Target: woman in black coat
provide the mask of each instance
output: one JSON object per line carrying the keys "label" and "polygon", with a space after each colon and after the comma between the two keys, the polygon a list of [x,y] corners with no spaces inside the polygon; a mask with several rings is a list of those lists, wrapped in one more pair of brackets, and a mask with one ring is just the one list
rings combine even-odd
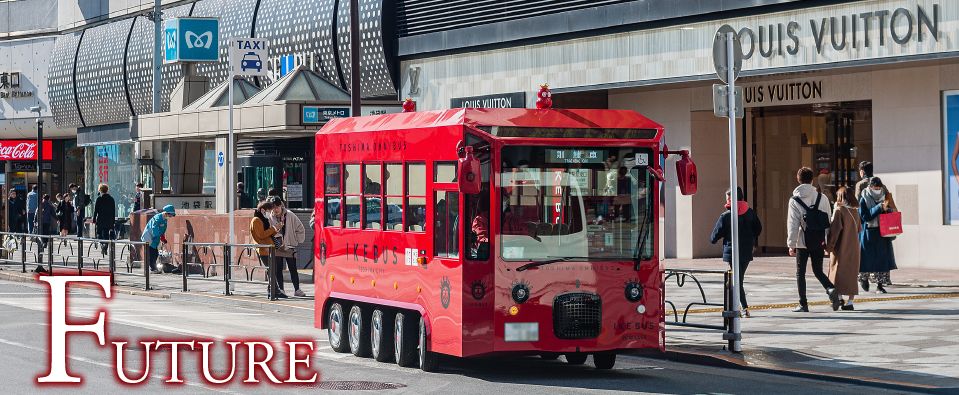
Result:
{"label": "woman in black coat", "polygon": [[[748,305],[744,288],[744,275],[749,263],[753,258],[752,254],[754,245],[762,231],[762,224],[757,214],[748,205],[741,189],[737,187],[737,201],[739,244],[739,260],[740,264],[739,271],[739,294],[744,316],[749,317]],[[723,260],[728,263],[732,263],[731,228],[730,219],[731,213],[730,209],[731,205],[730,192],[726,191],[726,205],[727,211],[721,214],[715,225],[711,235],[711,243],[716,244],[721,238],[723,241]]]}
{"label": "woman in black coat", "polygon": [[880,178],[874,177],[869,180],[869,186],[864,189],[860,197],[859,213],[861,218],[862,228],[860,235],[861,252],[859,281],[864,291],[869,291],[869,279],[871,278],[877,283],[877,292],[886,293],[884,286],[890,284],[890,271],[897,268],[892,243],[892,238],[881,236],[879,228],[879,215],[897,211],[896,207],[891,194],[883,184]]}
{"label": "woman in black coat", "polygon": [[59,232],[61,236],[66,236],[73,230],[73,222],[75,214],[75,210],[72,204],[72,196],[68,193],[63,196],[63,198],[57,206],[56,214],[59,224]]}

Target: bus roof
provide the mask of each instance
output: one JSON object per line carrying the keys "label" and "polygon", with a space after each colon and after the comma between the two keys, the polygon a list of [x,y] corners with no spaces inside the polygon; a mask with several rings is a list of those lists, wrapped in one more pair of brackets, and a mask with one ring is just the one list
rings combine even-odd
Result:
{"label": "bus roof", "polygon": [[473,127],[496,126],[553,128],[646,129],[655,129],[659,131],[655,134],[657,138],[662,136],[662,126],[634,111],[628,110],[584,109],[544,109],[507,108],[499,109],[475,108],[459,108],[446,110],[385,114],[381,115],[331,119],[317,134],[351,133],[466,125]]}

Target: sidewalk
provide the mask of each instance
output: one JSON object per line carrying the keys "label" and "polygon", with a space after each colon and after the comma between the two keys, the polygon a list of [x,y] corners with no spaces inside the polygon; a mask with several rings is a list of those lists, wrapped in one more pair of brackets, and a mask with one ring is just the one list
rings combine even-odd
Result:
{"label": "sidewalk", "polygon": [[[727,352],[721,331],[667,325],[667,356],[681,361],[736,367],[796,375],[873,384],[902,389],[959,393],[959,271],[908,269],[894,271],[888,294],[862,293],[857,298],[855,311],[832,311],[824,292],[811,274],[806,275],[811,311],[807,313],[791,313],[797,302],[794,262],[788,257],[758,258],[750,265],[745,284],[753,318],[743,319],[743,354]],[[182,276],[174,274],[151,275],[151,291],[144,291],[144,277],[117,275],[116,293],[130,293],[295,315],[309,319],[313,317],[313,284],[310,269],[300,271],[301,288],[308,297],[268,301],[265,284],[235,284],[232,296],[224,296],[223,277],[211,277],[211,281],[200,281],[201,275],[189,276],[189,292],[182,292]],[[674,276],[666,282],[666,299],[676,305],[680,319],[687,303],[703,301],[701,291],[689,280],[680,288]],[[687,322],[706,324],[722,324],[721,309],[710,306],[692,306]],[[671,269],[722,269],[726,265],[717,259],[666,260],[664,266]],[[708,302],[722,302],[722,275],[697,275]],[[34,273],[20,273],[20,265],[0,265],[0,280],[35,282]],[[262,282],[264,274],[260,269],[255,276]],[[286,290],[292,296],[292,287],[287,279]],[[36,267],[36,263],[27,263],[28,271]]]}
{"label": "sidewalk", "polygon": [[[792,313],[798,301],[793,260],[787,257],[760,258],[749,266],[745,283],[752,318],[742,319],[743,353],[735,354],[725,350],[726,343],[719,331],[672,326],[667,326],[667,349],[676,359],[712,363],[791,374],[870,383],[909,389],[959,393],[959,271],[908,269],[894,270],[888,295],[860,292],[855,303],[856,311],[832,311],[824,291],[810,272],[807,276],[807,288],[810,299],[810,313]],[[674,302],[681,313],[687,303],[700,298],[699,291],[687,284],[679,288],[675,280],[666,283],[667,299]],[[721,269],[724,264],[717,259],[699,260],[667,260],[666,267],[674,269]],[[688,322],[721,324],[720,309],[693,306]],[[700,277],[706,296],[722,299],[721,277]]]}

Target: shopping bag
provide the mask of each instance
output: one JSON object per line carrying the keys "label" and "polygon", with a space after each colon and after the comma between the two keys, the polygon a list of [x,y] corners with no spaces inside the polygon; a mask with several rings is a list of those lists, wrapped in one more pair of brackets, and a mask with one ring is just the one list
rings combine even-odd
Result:
{"label": "shopping bag", "polygon": [[892,212],[890,213],[884,213],[879,215],[879,225],[880,235],[883,237],[895,237],[902,234],[902,227],[901,212]]}

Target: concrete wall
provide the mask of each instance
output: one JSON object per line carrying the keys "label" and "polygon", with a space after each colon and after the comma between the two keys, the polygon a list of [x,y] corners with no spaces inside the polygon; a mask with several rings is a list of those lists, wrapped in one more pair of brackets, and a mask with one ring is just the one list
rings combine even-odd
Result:
{"label": "concrete wall", "polygon": [[[943,178],[941,114],[941,91],[959,89],[959,63],[883,70],[853,72],[837,75],[803,74],[802,79],[821,78],[829,82],[830,90],[823,98],[803,103],[857,100],[872,100],[872,131],[875,171],[891,189],[903,214],[905,233],[893,242],[899,267],[947,268],[959,269],[951,246],[959,237],[959,226],[943,225]],[[720,249],[708,244],[707,235],[721,210],[722,196],[728,184],[728,147],[724,121],[703,110],[708,87],[698,87],[642,92],[610,91],[609,108],[636,110],[666,126],[666,142],[673,148],[690,148],[700,171],[700,186],[698,194],[692,198],[679,195],[674,178],[669,176],[666,191],[665,254],[669,257],[707,257],[719,255]],[[776,80],[753,78],[750,83]],[[765,232],[785,232],[785,229],[766,229]]]}
{"label": "concrete wall", "polygon": [[[146,10],[153,7],[154,0],[84,0],[80,1],[72,0],[45,0],[43,1],[56,3],[58,28],[62,30],[79,27],[89,23],[96,23],[111,18],[119,17]],[[163,5],[185,2],[182,0],[162,0]]]}
{"label": "concrete wall", "polygon": [[55,31],[57,24],[57,18],[58,0],[14,0],[0,2],[0,38],[20,36],[26,34],[35,34],[41,32],[50,32]]}

